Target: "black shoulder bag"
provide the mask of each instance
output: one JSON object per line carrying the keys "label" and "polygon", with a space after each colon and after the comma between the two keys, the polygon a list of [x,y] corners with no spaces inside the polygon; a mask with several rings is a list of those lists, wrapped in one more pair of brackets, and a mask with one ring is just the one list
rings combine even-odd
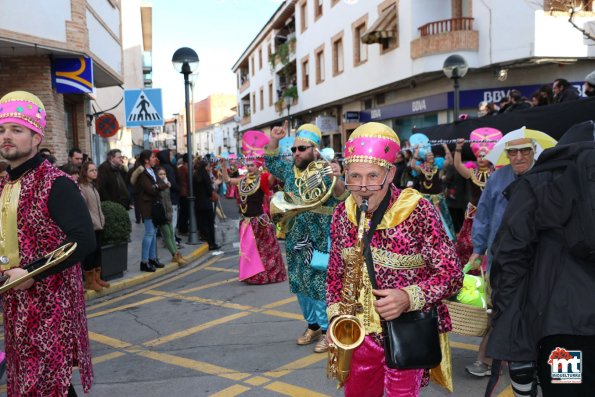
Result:
{"label": "black shoulder bag", "polygon": [[[402,313],[398,318],[388,321],[381,319],[381,323],[383,331],[385,358],[386,365],[390,368],[397,369],[430,369],[439,365],[442,358],[438,330],[438,320],[437,311],[435,307],[429,312],[415,311]],[[390,189],[378,208],[374,213],[368,233],[364,236],[364,255],[371,284],[374,289],[378,289],[377,287],[370,243],[377,226],[380,222],[388,206],[390,199]],[[356,213],[359,220],[359,207]]]}

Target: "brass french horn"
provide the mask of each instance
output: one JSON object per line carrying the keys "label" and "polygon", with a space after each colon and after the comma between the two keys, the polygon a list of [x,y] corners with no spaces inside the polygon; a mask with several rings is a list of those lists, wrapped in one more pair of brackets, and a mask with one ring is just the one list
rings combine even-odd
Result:
{"label": "brass french horn", "polygon": [[295,181],[298,190],[299,196],[292,193],[282,192],[276,192],[271,199],[270,210],[273,221],[278,224],[282,232],[287,233],[293,225],[294,216],[307,211],[312,211],[320,207],[331,197],[337,178],[333,177],[330,185],[325,181],[324,176],[332,174],[332,170],[330,162],[334,157],[334,151],[328,147],[319,152],[323,159],[311,162],[302,174],[300,178]]}
{"label": "brass french horn", "polygon": [[39,260],[45,259],[46,262],[38,268],[15,280],[1,286],[0,289],[0,294],[5,292],[20,285],[26,281],[61,263],[76,251],[77,243],[73,242],[69,242],[59,247]]}

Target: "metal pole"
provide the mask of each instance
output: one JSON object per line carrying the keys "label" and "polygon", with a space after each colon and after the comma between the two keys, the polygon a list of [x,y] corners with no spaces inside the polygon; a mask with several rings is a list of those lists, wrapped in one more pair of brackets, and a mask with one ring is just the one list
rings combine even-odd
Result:
{"label": "metal pole", "polygon": [[195,245],[199,244],[194,203],[195,199],[193,189],[193,153],[192,136],[190,114],[190,101],[189,97],[190,83],[189,78],[190,70],[189,66],[185,62],[182,72],[184,74],[185,90],[186,125],[187,139],[188,167],[188,188],[189,190],[187,199],[189,219],[189,227],[188,240],[187,244],[191,245]]}
{"label": "metal pole", "polygon": [[290,136],[291,134],[291,119],[290,110],[291,104],[292,103],[288,102],[287,107],[287,113],[288,129],[287,136]]}
{"label": "metal pole", "polygon": [[457,121],[459,116],[459,77],[454,77],[453,75],[454,85],[454,121]]}

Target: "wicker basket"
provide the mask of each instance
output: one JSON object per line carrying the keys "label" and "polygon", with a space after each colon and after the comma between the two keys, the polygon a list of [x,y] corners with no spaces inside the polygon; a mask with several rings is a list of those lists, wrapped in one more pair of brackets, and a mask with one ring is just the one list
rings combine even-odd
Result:
{"label": "wicker basket", "polygon": [[[489,322],[488,315],[485,308],[473,306],[454,301],[444,300],[443,302],[445,303],[449,311],[452,323],[452,332],[464,336],[476,336],[483,337],[489,331]],[[485,281],[484,286],[487,299],[490,296],[489,291],[488,282],[481,266],[480,265],[481,276]]]}
{"label": "wicker basket", "polygon": [[485,308],[468,305],[453,301],[444,300],[450,314],[452,325],[452,332],[464,336],[477,336],[482,337],[487,333],[489,326],[488,315]]}

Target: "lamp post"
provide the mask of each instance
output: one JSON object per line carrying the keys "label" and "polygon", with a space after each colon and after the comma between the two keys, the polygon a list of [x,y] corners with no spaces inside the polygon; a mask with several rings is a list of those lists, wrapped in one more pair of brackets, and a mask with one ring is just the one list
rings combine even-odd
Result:
{"label": "lamp post", "polygon": [[462,56],[455,54],[451,55],[444,61],[442,69],[447,78],[453,79],[454,85],[454,120],[457,120],[459,115],[459,79],[465,76],[468,70],[468,65],[466,61]]}
{"label": "lamp post", "polygon": [[175,51],[172,58],[172,63],[176,71],[184,75],[185,91],[186,128],[187,136],[188,172],[188,186],[189,190],[187,200],[189,219],[188,245],[194,245],[199,244],[194,204],[195,199],[193,189],[193,150],[190,113],[190,105],[189,94],[190,84],[189,75],[197,69],[199,62],[199,58],[196,52],[190,48],[186,47],[182,47]]}
{"label": "lamp post", "polygon": [[290,136],[291,130],[291,119],[290,112],[291,104],[293,100],[293,97],[288,95],[284,96],[284,101],[286,105],[287,109],[287,113],[288,131],[288,136]]}

